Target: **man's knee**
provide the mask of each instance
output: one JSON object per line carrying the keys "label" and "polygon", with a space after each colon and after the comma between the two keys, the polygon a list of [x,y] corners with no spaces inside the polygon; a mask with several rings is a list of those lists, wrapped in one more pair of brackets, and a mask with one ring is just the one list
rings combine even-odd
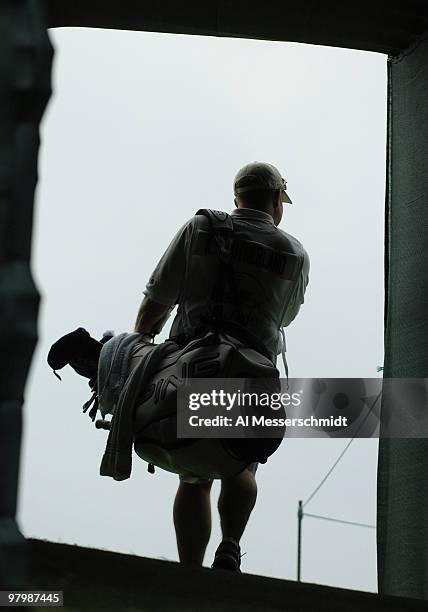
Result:
{"label": "man's knee", "polygon": [[221,484],[222,482],[222,487],[232,485],[245,485],[256,486],[255,474],[254,471],[249,468],[245,468],[244,470],[233,476],[226,478],[222,479]]}
{"label": "man's knee", "polygon": [[213,481],[209,480],[190,482],[180,480],[178,488],[178,491],[186,495],[192,496],[200,494],[210,493]]}

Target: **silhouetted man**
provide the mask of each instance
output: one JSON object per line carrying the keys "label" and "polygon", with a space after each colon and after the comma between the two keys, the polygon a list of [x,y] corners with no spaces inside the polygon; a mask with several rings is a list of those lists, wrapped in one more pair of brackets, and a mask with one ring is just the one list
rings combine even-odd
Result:
{"label": "silhouetted man", "polygon": [[[286,191],[286,183],[277,169],[269,163],[252,162],[240,169],[234,180],[235,209],[231,214],[234,227],[234,245],[233,270],[236,281],[243,319],[237,321],[258,337],[276,363],[277,355],[285,349],[282,328],[288,326],[296,316],[303,301],[309,273],[309,258],[301,243],[294,237],[278,228],[283,215],[283,203],[291,201]],[[210,232],[207,217],[196,215],[181,227],[159,262],[146,286],[145,295],[138,314],[134,331],[146,333],[162,327],[174,306],[178,303],[178,311],[171,328],[170,338],[184,332],[191,336],[203,327],[203,322],[212,305],[210,301],[220,262],[203,247],[204,239]],[[173,512],[179,557],[182,563],[202,565],[211,532],[211,513],[210,494],[212,480],[182,474],[175,499]],[[240,568],[240,541],[256,500],[257,488],[255,477],[257,464],[252,464],[241,473],[233,477],[222,480],[218,504],[223,538],[216,552],[213,567],[235,570]],[[225,292],[223,316],[232,320],[237,315],[234,305]]]}

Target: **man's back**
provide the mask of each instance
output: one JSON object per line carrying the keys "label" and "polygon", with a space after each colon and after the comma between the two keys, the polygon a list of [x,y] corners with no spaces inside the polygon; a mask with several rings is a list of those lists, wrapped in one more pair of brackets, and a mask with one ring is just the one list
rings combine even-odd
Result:
{"label": "man's back", "polygon": [[[223,317],[241,324],[258,337],[274,359],[279,351],[278,329],[287,325],[294,319],[303,301],[305,289],[308,281],[309,261],[306,251],[297,239],[276,227],[271,216],[264,212],[247,208],[238,208],[231,213],[234,227],[234,239],[232,253],[232,265],[241,313],[237,309],[230,287],[226,289],[224,296]],[[213,289],[218,277],[219,261],[215,250],[208,219],[202,215],[196,215],[179,230],[159,263],[148,284],[145,293],[154,300],[170,305],[178,302],[179,308],[171,329],[171,336],[184,332],[190,333],[200,326],[204,316],[210,313],[213,305]]]}

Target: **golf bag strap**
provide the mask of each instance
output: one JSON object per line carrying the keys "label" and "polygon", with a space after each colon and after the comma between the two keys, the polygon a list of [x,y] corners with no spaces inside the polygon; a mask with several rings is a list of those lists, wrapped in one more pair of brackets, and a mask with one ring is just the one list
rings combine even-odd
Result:
{"label": "golf bag strap", "polygon": [[[221,324],[223,311],[224,295],[226,283],[228,283],[230,288],[235,307],[237,310],[239,318],[242,322],[243,318],[242,309],[237,289],[233,268],[231,264],[232,256],[232,250],[234,235],[234,228],[231,216],[227,212],[208,209],[200,209],[194,214],[199,215],[203,215],[209,220],[212,231],[216,240],[217,250],[220,260],[219,275],[217,281],[214,286],[212,297],[214,302],[214,316],[210,321],[211,324],[217,325]],[[229,327],[235,328],[235,333],[238,332],[241,338],[246,338],[248,345],[254,347],[263,354],[272,359],[259,339],[247,330],[242,325],[232,324],[230,322],[225,325],[223,322],[223,327]],[[281,332],[283,339],[282,359],[284,364],[288,387],[288,366],[285,355],[285,337],[282,327]]]}
{"label": "golf bag strap", "polygon": [[199,215],[204,215],[209,221],[212,232],[215,238],[220,259],[225,263],[229,263],[231,256],[231,252],[234,229],[232,220],[229,214],[223,211],[219,211],[210,209],[200,209],[194,214]]}
{"label": "golf bag strap", "polygon": [[234,234],[234,229],[233,222],[229,214],[223,211],[207,209],[199,209],[196,214],[204,215],[209,221],[212,233],[215,240],[217,252],[219,259],[219,272],[218,277],[214,285],[212,296],[214,305],[211,323],[216,327],[222,321],[223,314],[224,295],[227,283],[230,289],[234,305],[237,310],[238,316],[242,319],[242,310],[239,298],[232,265],[231,265]]}
{"label": "golf bag strap", "polygon": [[204,215],[210,220],[212,228],[216,230],[218,229],[233,232],[234,227],[233,226],[232,220],[229,214],[225,212],[212,209],[202,209],[197,210],[195,214],[198,215]]}

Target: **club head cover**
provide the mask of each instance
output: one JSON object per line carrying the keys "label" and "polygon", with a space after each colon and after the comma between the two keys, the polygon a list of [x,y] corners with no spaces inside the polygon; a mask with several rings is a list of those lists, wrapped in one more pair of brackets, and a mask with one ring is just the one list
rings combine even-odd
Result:
{"label": "club head cover", "polygon": [[101,343],[91,337],[88,331],[83,328],[79,328],[63,336],[51,346],[47,357],[47,361],[49,365],[54,371],[62,369],[65,365],[69,364],[75,371],[83,376],[91,378],[94,373],[94,368],[96,369],[101,348]]}

